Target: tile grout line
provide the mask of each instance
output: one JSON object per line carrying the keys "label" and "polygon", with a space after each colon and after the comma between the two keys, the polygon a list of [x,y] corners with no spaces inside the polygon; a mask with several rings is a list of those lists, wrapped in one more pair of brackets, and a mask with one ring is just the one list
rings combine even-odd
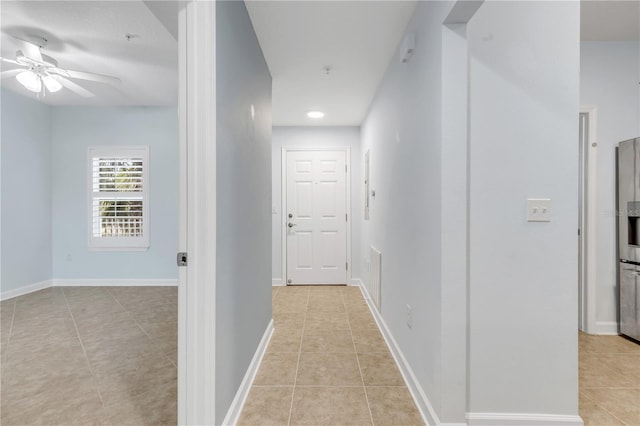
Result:
{"label": "tile grout line", "polygon": [[357,348],[355,344],[355,340],[353,335],[353,331],[351,327],[351,324],[346,306],[344,292],[342,295],[343,304],[345,307],[345,311],[347,311],[347,322],[349,326],[349,331],[351,335],[352,340],[352,344],[353,344],[359,371],[362,383],[362,386],[364,390],[365,398],[367,405],[371,421],[371,425],[375,425],[373,418],[370,402],[368,396],[367,388],[364,382],[364,378],[362,373],[362,369],[360,364],[359,359]]}
{"label": "tile grout line", "polygon": [[107,291],[109,294],[116,302],[127,314],[140,329],[152,342],[156,348],[156,351],[163,355],[176,369],[177,367],[175,362],[162,350],[160,345],[158,344],[156,340],[151,337],[147,332],[139,323],[133,314],[121,304],[121,303],[111,292],[107,287]]}
{"label": "tile grout line", "polygon": [[307,287],[307,299],[305,305],[304,317],[301,336],[300,340],[300,344],[298,354],[298,359],[296,367],[296,372],[294,378],[289,414],[287,425],[290,426],[291,422],[295,393],[296,386],[299,369],[301,359],[302,349],[302,345],[304,337],[305,326],[310,295],[309,289]]}
{"label": "tile grout line", "polygon": [[87,355],[87,353],[79,331],[78,326],[72,311],[69,304],[68,300],[64,291],[64,287],[60,287],[60,289],[68,311],[70,315],[81,347],[88,367],[95,385],[95,389],[98,395],[100,400],[103,407],[105,407],[104,399],[103,398],[98,385],[98,380],[94,372],[90,361]]}
{"label": "tile grout line", "polygon": [[9,330],[9,335],[7,339],[6,347],[4,350],[5,352],[2,360],[2,364],[0,367],[0,376],[4,377],[4,367],[6,364],[6,360],[8,356],[11,338],[13,330],[14,320],[16,312],[17,306],[17,298],[12,302],[13,308],[12,313]]}
{"label": "tile grout line", "polygon": [[[582,396],[588,399],[598,407],[617,420],[624,425],[628,425],[628,424],[605,407],[585,394]],[[596,388],[599,389],[613,389],[611,388]],[[579,394],[581,393],[579,389]]]}
{"label": "tile grout line", "polygon": [[[591,389],[606,390],[634,390],[639,388],[637,387],[620,387],[616,386],[602,387],[585,387],[579,386],[579,395],[594,404],[610,416],[621,423],[621,424],[628,425],[627,423],[612,411],[603,405],[595,398],[589,396],[582,391]],[[579,351],[580,355],[599,357],[605,355],[623,355],[632,354],[635,352],[602,352],[586,350],[579,347]],[[618,375],[620,375],[616,370],[611,367],[604,365],[605,369]]]}

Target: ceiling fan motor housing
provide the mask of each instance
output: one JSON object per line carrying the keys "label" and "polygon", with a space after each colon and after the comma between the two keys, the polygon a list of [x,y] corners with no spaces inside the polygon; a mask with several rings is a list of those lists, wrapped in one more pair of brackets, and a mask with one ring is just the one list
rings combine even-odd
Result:
{"label": "ceiling fan motor housing", "polygon": [[41,54],[43,60],[44,61],[40,62],[28,57],[24,54],[22,50],[18,50],[16,53],[16,61],[20,64],[26,66],[33,67],[37,66],[52,67],[57,67],[58,65],[57,61],[53,58],[45,54]]}

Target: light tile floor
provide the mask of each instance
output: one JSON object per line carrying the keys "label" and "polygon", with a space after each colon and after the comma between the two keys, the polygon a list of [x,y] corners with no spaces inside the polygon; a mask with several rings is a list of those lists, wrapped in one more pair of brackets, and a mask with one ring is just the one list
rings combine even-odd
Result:
{"label": "light tile floor", "polygon": [[[59,424],[176,424],[176,356],[177,290],[171,287],[75,287],[47,289],[0,303],[0,425]],[[269,425],[284,424],[422,424],[421,419],[358,289],[353,287],[275,287],[273,299],[275,332],[241,417],[241,424]],[[580,413],[587,426],[640,425],[640,345],[618,336],[593,336],[580,333]]]}
{"label": "light tile floor", "polygon": [[640,426],[640,344],[634,342],[619,336],[597,336],[579,333],[579,410],[586,426]]}
{"label": "light tile floor", "polygon": [[241,425],[384,425],[420,425],[424,424],[395,363],[358,287],[301,287],[275,287],[273,291],[273,310],[275,331],[254,382],[240,419]]}
{"label": "light tile floor", "polygon": [[98,424],[113,425],[176,424],[177,292],[176,287],[59,287],[47,289],[5,301],[0,303],[0,360],[1,364],[0,421],[1,425],[89,425]]}

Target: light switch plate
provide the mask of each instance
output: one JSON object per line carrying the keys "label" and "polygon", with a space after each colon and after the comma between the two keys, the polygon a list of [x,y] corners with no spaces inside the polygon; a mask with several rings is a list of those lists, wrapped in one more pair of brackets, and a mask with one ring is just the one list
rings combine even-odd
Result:
{"label": "light switch plate", "polygon": [[551,199],[546,198],[542,199],[527,199],[527,221],[532,222],[551,222]]}

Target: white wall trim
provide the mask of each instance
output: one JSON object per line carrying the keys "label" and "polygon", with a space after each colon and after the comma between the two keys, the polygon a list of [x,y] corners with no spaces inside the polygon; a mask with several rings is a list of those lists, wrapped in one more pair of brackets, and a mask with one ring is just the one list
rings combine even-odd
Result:
{"label": "white wall trim", "polygon": [[281,278],[272,278],[272,286],[284,286],[285,284],[283,279]]}
{"label": "white wall trim", "polygon": [[52,286],[52,280],[46,280],[26,285],[15,289],[4,291],[0,291],[0,300],[4,301],[13,298],[24,295],[44,289],[48,288]]}
{"label": "white wall trim", "polygon": [[269,323],[257,348],[252,360],[237,392],[223,421],[222,425],[236,425],[243,409],[257,373],[274,331],[274,323],[272,319]]}
{"label": "white wall trim", "polygon": [[130,286],[178,286],[178,279],[49,279],[10,290],[0,292],[0,300],[5,300],[35,292],[44,289],[51,287],[73,287],[86,286],[90,287],[101,286],[109,287]]}
{"label": "white wall trim", "polygon": [[364,287],[364,283],[363,282],[360,278],[351,278],[350,283],[347,285],[352,286]]}
{"label": "white wall trim", "polygon": [[69,287],[78,286],[108,286],[112,287],[125,286],[178,286],[178,279],[53,279],[51,285],[56,287],[65,286]]}
{"label": "white wall trim", "polygon": [[600,335],[619,335],[618,328],[618,323],[615,321],[597,321],[595,328],[595,334]]}
{"label": "white wall trim", "polygon": [[583,211],[584,221],[582,230],[584,270],[581,291],[583,295],[581,307],[583,314],[580,320],[582,331],[589,333],[599,333],[596,317],[597,305],[597,222],[597,112],[596,106],[581,106],[579,112],[588,114],[588,137],[587,146],[582,148],[587,160],[582,183],[586,186],[583,202]]}
{"label": "white wall trim", "polygon": [[216,424],[216,373],[216,216],[217,212],[216,157],[217,142],[216,103],[216,1],[188,1],[180,11],[179,55],[180,59],[180,112],[181,145],[186,145],[186,204],[186,240],[189,263],[181,275],[186,281],[180,287],[179,295],[178,340],[178,424],[185,425]]}
{"label": "white wall trim", "polygon": [[[178,252],[188,252],[188,146],[187,104],[187,21],[185,5],[184,3],[179,5],[178,18],[178,75],[179,85],[178,102],[179,156],[179,190],[178,199],[179,203],[178,218]],[[187,354],[187,297],[188,267],[178,267],[178,292],[177,351],[178,355],[177,376],[177,424],[182,425],[186,424],[187,415],[186,411],[187,401],[186,391],[187,385],[185,358]]]}
{"label": "white wall trim", "polygon": [[351,236],[352,219],[351,196],[351,174],[352,170],[351,157],[351,147],[313,146],[305,147],[289,146],[282,146],[281,162],[281,222],[282,228],[281,233],[282,245],[282,281],[286,284],[287,276],[287,267],[286,263],[287,251],[287,219],[286,214],[287,176],[286,172],[287,160],[287,152],[302,151],[340,151],[345,152],[345,156],[347,168],[346,185],[346,201],[347,221],[346,230],[347,234],[346,251],[346,260],[349,266],[347,273],[347,284],[351,283],[351,276],[353,268],[351,249],[352,245]]}
{"label": "white wall trim", "polygon": [[418,380],[388,328],[385,322],[372,301],[367,289],[365,285],[360,285],[360,289],[379,328],[387,344],[409,390],[415,403],[419,410],[423,419],[427,425],[441,425],[439,418]]}
{"label": "white wall trim", "polygon": [[567,426],[571,425],[576,426],[581,426],[584,424],[580,416],[540,414],[512,413],[467,413],[468,426]]}

